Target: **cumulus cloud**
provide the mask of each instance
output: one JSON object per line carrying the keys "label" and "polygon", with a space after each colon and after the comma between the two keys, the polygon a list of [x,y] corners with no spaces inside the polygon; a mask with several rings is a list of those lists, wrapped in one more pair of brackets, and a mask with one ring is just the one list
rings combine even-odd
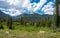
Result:
{"label": "cumulus cloud", "polygon": [[10,4],[4,1],[0,1],[0,8],[8,8],[12,6],[8,5]]}
{"label": "cumulus cloud", "polygon": [[41,8],[43,6],[41,5],[45,5],[43,4],[47,2],[47,0],[40,0],[40,2],[38,3],[36,8],[34,8],[34,12],[35,11]]}
{"label": "cumulus cloud", "polygon": [[23,14],[18,10],[15,10],[15,12],[12,12],[8,15],[15,16]]}
{"label": "cumulus cloud", "polygon": [[16,8],[4,9],[0,8],[0,10],[6,14],[13,16],[16,16],[22,14],[21,11],[14,9]]}
{"label": "cumulus cloud", "polygon": [[31,2],[30,4],[30,0],[24,0],[24,2],[22,8],[26,8],[26,10],[30,11],[30,14],[32,12],[33,14],[32,10],[33,12],[33,8]]}
{"label": "cumulus cloud", "polygon": [[47,2],[47,6],[46,4],[42,9],[42,11],[46,12],[44,13],[47,14],[53,15],[53,13],[54,9],[52,5],[53,4],[55,4],[53,2],[49,2],[48,4]]}
{"label": "cumulus cloud", "polygon": [[20,6],[21,8],[24,3],[24,0],[6,0],[6,2],[7,2],[11,5],[17,6],[19,8]]}
{"label": "cumulus cloud", "polygon": [[[6,10],[3,12],[7,13],[12,16],[22,14],[23,12],[26,13],[33,14],[33,12],[39,13],[37,12],[39,9],[43,8],[40,11],[46,12],[44,13],[46,14],[52,14],[54,7],[53,9],[52,4],[54,3],[50,2],[46,5],[43,7],[44,8],[41,7],[48,1],[46,0],[41,0],[37,3],[35,2],[31,3],[31,0],[0,0],[0,8],[4,8]],[[7,10],[8,8],[9,13],[5,11],[7,11]],[[51,12],[51,10],[52,10],[52,11]],[[12,12],[11,13],[11,11],[12,11]]]}
{"label": "cumulus cloud", "polygon": [[[36,3],[37,2],[30,3],[30,0],[26,0],[26,2],[25,0],[22,7],[25,7],[29,10],[35,12],[41,8],[42,6],[42,4],[43,6],[45,2],[46,4],[47,0],[40,0],[40,2]],[[32,7],[32,5],[33,5],[33,6]]]}
{"label": "cumulus cloud", "polygon": [[4,0],[0,0],[1,1],[6,1]]}

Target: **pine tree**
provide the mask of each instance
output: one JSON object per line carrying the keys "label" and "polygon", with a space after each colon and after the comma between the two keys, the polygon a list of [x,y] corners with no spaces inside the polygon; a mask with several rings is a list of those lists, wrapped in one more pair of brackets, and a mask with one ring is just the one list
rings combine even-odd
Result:
{"label": "pine tree", "polygon": [[8,29],[12,29],[12,17],[8,17],[8,19],[7,26],[10,28]]}
{"label": "pine tree", "polygon": [[0,29],[3,29],[4,28],[2,24],[2,20],[0,18]]}
{"label": "pine tree", "polygon": [[56,19],[55,17],[56,26],[59,27],[59,11],[58,0],[55,1],[56,7],[56,17],[55,15]]}
{"label": "pine tree", "polygon": [[51,20],[49,16],[47,18],[47,27],[50,27],[51,25],[52,20]]}
{"label": "pine tree", "polygon": [[24,22],[23,17],[20,17],[20,24],[23,25],[24,25]]}

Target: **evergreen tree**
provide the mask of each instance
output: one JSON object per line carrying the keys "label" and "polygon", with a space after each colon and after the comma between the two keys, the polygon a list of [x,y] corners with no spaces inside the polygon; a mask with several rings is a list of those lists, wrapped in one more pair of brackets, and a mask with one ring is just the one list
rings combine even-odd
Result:
{"label": "evergreen tree", "polygon": [[49,16],[48,16],[46,20],[47,24],[47,27],[50,27],[51,25],[52,20],[51,20]]}
{"label": "evergreen tree", "polygon": [[56,26],[59,27],[59,11],[58,0],[55,1],[56,7],[56,14],[55,18]]}
{"label": "evergreen tree", "polygon": [[26,24],[28,23],[24,20],[23,24],[24,22],[24,26],[28,25]]}
{"label": "evergreen tree", "polygon": [[20,24],[23,25],[24,25],[24,21],[23,17],[20,17]]}
{"label": "evergreen tree", "polygon": [[7,26],[10,28],[8,29],[12,29],[12,17],[8,17],[8,21]]}
{"label": "evergreen tree", "polygon": [[45,27],[44,19],[41,19],[40,21],[40,25],[41,27]]}
{"label": "evergreen tree", "polygon": [[36,22],[36,27],[39,27],[40,25],[40,21]]}
{"label": "evergreen tree", "polygon": [[0,18],[0,29],[3,29],[2,20]]}

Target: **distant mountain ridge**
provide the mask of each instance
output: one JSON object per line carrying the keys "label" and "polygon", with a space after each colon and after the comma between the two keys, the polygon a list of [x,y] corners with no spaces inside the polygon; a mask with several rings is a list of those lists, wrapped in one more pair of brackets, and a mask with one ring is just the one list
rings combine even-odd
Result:
{"label": "distant mountain ridge", "polygon": [[[36,13],[30,14],[26,14],[24,13],[18,16],[12,16],[12,21],[19,21],[21,16],[22,17],[24,17],[22,18],[28,22],[34,22],[38,21],[42,19],[44,19],[48,17],[49,17],[52,21],[54,17],[55,16],[46,14],[42,15]],[[0,12],[0,19],[7,20],[5,19],[9,19],[7,18],[11,16],[7,14],[6,14],[1,11]]]}
{"label": "distant mountain ridge", "polygon": [[24,20],[31,22],[36,22],[41,20],[42,19],[47,19],[49,17],[50,20],[53,20],[55,18],[53,17],[55,16],[46,14],[42,15],[35,13],[33,14],[23,14],[22,16]]}
{"label": "distant mountain ridge", "polygon": [[9,19],[7,18],[11,16],[10,15],[3,13],[5,12],[0,11],[0,20],[4,20]]}

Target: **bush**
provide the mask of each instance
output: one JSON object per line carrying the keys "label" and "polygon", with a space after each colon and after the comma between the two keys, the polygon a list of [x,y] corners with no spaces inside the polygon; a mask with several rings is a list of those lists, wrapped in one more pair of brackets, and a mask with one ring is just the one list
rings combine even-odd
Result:
{"label": "bush", "polygon": [[4,28],[2,24],[0,24],[0,29],[3,29]]}

